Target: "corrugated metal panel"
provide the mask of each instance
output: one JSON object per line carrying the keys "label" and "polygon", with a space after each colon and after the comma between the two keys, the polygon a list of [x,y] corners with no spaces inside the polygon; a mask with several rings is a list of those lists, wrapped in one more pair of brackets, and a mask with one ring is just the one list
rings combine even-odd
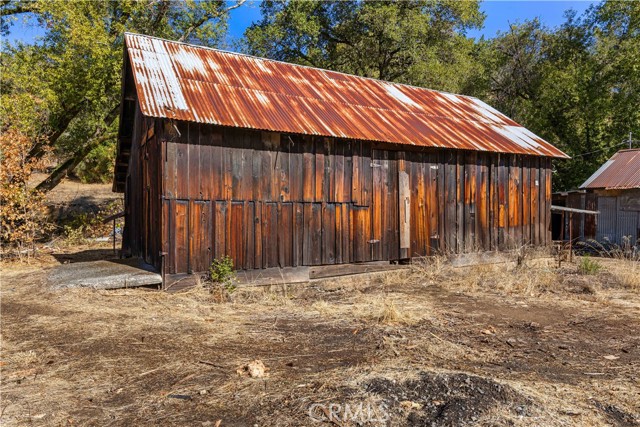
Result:
{"label": "corrugated metal panel", "polygon": [[617,197],[606,197],[602,196],[598,198],[598,210],[600,213],[597,218],[597,227],[596,240],[601,242],[608,241],[616,244],[617,214],[616,203]]}
{"label": "corrugated metal panel", "polygon": [[227,126],[425,146],[524,154],[566,158],[564,153],[477,98],[439,92],[427,89],[375,80],[212,49],[188,45],[140,35],[126,34],[125,39],[142,112],[146,115]]}
{"label": "corrugated metal panel", "polygon": [[582,184],[580,188],[584,188],[595,189],[599,188],[610,189],[625,189],[640,188],[640,149],[629,149],[620,151],[615,154],[605,163],[588,179]]}
{"label": "corrugated metal panel", "polygon": [[638,236],[638,221],[639,213],[632,211],[625,211],[619,210],[617,214],[618,216],[617,223],[618,227],[616,235],[617,241],[614,243],[621,244],[625,243],[624,236],[629,238],[628,242],[634,245]]}

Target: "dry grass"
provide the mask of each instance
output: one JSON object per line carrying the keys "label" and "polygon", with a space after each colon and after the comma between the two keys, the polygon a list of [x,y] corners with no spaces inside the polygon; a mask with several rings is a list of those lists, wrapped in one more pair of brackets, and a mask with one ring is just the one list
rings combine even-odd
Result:
{"label": "dry grass", "polygon": [[614,263],[610,263],[607,267],[607,271],[626,289],[637,292],[640,291],[640,260],[636,260],[624,259]]}
{"label": "dry grass", "polygon": [[431,259],[423,259],[412,266],[416,280],[425,279],[422,284],[435,284],[446,288],[470,292],[485,291],[496,291],[508,294],[517,294],[529,296],[535,296],[552,290],[556,290],[559,279],[558,271],[553,267],[553,259],[538,259],[519,266],[512,263],[486,264],[455,268],[448,264],[440,257],[435,257]]}
{"label": "dry grass", "polygon": [[[38,284],[43,274],[31,266],[3,274],[3,398],[10,402],[1,421],[7,425],[111,424],[116,425],[156,424],[197,425],[206,419],[224,418],[222,425],[236,418],[249,425],[307,425],[306,409],[310,402],[379,399],[366,393],[367,380],[380,377],[406,381],[421,372],[437,372],[441,369],[495,378],[533,400],[530,416],[518,417],[510,407],[499,405],[481,415],[476,425],[601,425],[610,421],[592,405],[592,395],[629,413],[637,412],[637,380],[632,373],[638,363],[619,348],[634,352],[632,335],[638,329],[626,319],[638,316],[637,265],[616,259],[602,260],[603,271],[594,276],[579,276],[573,264],[558,270],[551,259],[528,259],[524,262],[454,268],[442,257],[416,263],[408,270],[327,280],[308,285],[238,288],[221,304],[204,284],[176,294],[135,289],[100,291],[80,289],[52,292]],[[260,358],[270,370],[270,378],[258,381],[235,374],[237,367]],[[595,295],[570,291],[582,282],[593,286]],[[176,401],[166,396],[174,394],[195,396],[193,403]],[[403,426],[411,407],[391,424]],[[619,361],[602,360],[601,354],[617,354]],[[545,325],[531,326],[532,322],[544,323],[551,311],[556,316]],[[513,308],[513,301],[523,302],[528,309]],[[555,381],[555,368],[566,378]],[[584,372],[607,373],[590,378]],[[621,302],[608,303],[614,294]]]}

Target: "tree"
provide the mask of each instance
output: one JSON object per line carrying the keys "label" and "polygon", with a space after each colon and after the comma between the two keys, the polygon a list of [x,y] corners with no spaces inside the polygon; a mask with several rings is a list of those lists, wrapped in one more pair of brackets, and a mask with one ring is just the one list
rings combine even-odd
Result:
{"label": "tree", "polygon": [[[230,10],[239,6],[244,0],[229,4],[221,0],[194,1],[146,0],[123,0],[83,2],[49,1],[3,1],[0,5],[0,14],[3,18],[1,29],[6,32],[11,30],[11,19],[18,14],[32,13],[46,30],[46,35],[41,42],[34,45],[5,45],[2,60],[2,104],[6,106],[23,93],[42,99],[42,108],[47,112],[45,122],[39,124],[38,142],[33,145],[27,157],[38,159],[51,147],[64,162],[37,188],[46,191],[54,187],[89,154],[110,153],[102,147],[115,145],[119,105],[123,34],[125,30],[208,45],[218,45],[226,32],[226,20]],[[4,123],[10,128],[13,123]]]}
{"label": "tree", "polygon": [[640,30],[640,3],[610,1],[591,7],[582,17],[568,11],[565,23],[555,31],[542,27],[537,20],[511,26],[510,30],[486,44],[484,54],[481,58],[488,81],[476,86],[479,96],[570,155],[572,160],[554,162],[554,190],[575,189],[621,146],[629,131],[640,132]]}
{"label": "tree", "polygon": [[[454,91],[462,87],[468,76],[474,72],[474,64],[468,55],[473,46],[473,40],[466,38],[464,34],[467,29],[480,27],[484,19],[477,2],[413,0],[400,2],[384,1],[350,1],[328,2],[302,1],[266,1],[261,4],[262,20],[247,29],[243,48],[250,54],[369,77]],[[457,73],[449,72],[453,66]]]}

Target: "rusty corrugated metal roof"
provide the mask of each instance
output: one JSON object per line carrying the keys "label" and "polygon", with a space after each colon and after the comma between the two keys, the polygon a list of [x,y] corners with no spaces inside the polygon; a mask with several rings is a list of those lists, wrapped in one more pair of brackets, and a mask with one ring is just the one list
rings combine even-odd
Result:
{"label": "rusty corrugated metal roof", "polygon": [[625,189],[640,188],[640,149],[628,149],[619,151],[615,154],[606,162],[589,178],[579,188],[598,189]]}
{"label": "rusty corrugated metal roof", "polygon": [[564,153],[477,98],[447,93],[250,56],[127,33],[125,39],[137,90],[141,111],[146,115],[227,126],[425,146],[525,154],[567,158]]}

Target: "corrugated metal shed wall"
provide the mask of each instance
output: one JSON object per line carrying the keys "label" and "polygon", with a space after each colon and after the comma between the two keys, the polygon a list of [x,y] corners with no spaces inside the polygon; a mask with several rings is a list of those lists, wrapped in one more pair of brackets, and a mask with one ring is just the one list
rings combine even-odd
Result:
{"label": "corrugated metal shed wall", "polygon": [[596,240],[601,242],[608,241],[615,243],[616,239],[617,219],[616,209],[617,209],[617,197],[610,197],[600,196],[598,199],[598,210],[600,213],[597,220],[597,227]]}
{"label": "corrugated metal shed wall", "polygon": [[619,209],[617,213],[617,222],[616,243],[621,245],[629,243],[634,244],[639,235],[637,235],[639,226],[638,222],[639,220],[639,213],[632,211],[624,211]]}

